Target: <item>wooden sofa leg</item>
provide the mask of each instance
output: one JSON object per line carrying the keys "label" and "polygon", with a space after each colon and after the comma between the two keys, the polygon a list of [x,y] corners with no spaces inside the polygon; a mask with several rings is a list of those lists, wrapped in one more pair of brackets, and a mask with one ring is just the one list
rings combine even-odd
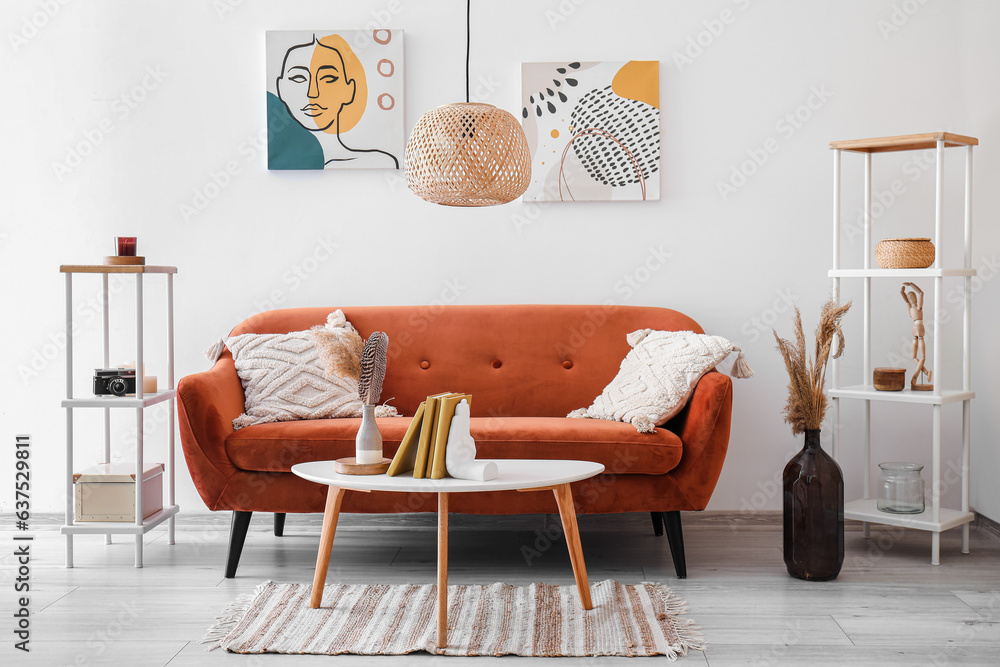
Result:
{"label": "wooden sofa leg", "polygon": [[663,512],[650,512],[651,517],[655,536],[662,536],[664,532],[663,517]]}
{"label": "wooden sofa leg", "polygon": [[225,574],[225,578],[234,578],[238,565],[252,515],[251,511],[234,511],[232,519],[230,541]]}
{"label": "wooden sofa leg", "polygon": [[679,579],[685,579],[687,575],[683,539],[681,519],[679,511],[669,511],[663,513],[663,519],[665,524],[667,537],[676,574]]}
{"label": "wooden sofa leg", "polygon": [[274,536],[279,537],[283,536],[283,532],[285,523],[286,515],[285,513],[274,513]]}

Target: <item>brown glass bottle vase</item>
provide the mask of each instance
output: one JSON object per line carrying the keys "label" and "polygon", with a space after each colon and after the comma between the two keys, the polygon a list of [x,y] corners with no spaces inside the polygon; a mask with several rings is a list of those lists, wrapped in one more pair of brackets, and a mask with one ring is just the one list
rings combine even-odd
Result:
{"label": "brown glass bottle vase", "polygon": [[788,462],[783,473],[784,562],[790,575],[797,578],[815,581],[832,580],[838,576],[844,560],[844,489],[842,472],[836,461],[821,448],[819,430],[806,430],[804,448]]}

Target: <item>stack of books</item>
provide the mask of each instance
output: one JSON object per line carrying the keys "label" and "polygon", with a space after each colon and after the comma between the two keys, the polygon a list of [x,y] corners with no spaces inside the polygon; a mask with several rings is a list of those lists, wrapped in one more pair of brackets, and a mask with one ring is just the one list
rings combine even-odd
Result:
{"label": "stack of books", "polygon": [[452,419],[455,413],[455,407],[464,399],[471,405],[471,394],[445,392],[429,396],[419,406],[404,436],[387,472],[389,477],[412,471],[415,479],[425,478],[440,479],[446,476],[445,453]]}

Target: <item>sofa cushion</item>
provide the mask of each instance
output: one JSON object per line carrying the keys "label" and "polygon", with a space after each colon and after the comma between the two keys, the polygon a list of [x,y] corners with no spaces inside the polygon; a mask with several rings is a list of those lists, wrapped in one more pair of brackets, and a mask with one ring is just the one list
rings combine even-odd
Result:
{"label": "sofa cushion", "polygon": [[[471,432],[477,443],[477,459],[556,459],[587,460],[602,463],[608,471],[618,474],[665,474],[672,470],[681,460],[682,446],[680,439],[670,430],[657,429],[652,433],[639,433],[629,424],[605,421],[588,421],[546,417],[480,417],[471,419]],[[330,419],[261,424],[247,427],[231,434],[226,440],[226,451],[235,466],[243,470],[276,472],[287,471],[296,463],[354,456],[355,438],[361,419]],[[410,418],[381,418],[376,420],[383,439],[383,456],[392,457],[410,422]]]}
{"label": "sofa cushion", "polygon": [[678,414],[687,403],[701,377],[738,348],[725,338],[686,331],[657,331],[642,329],[628,334],[625,339],[632,348],[621,363],[618,374],[604,389],[591,406],[569,412],[568,417],[618,421],[630,423],[640,432],[652,432]]}
{"label": "sofa cushion", "polygon": [[[235,430],[262,423],[307,419],[357,417],[361,415],[361,401],[358,394],[358,370],[362,340],[340,309],[329,314],[325,326],[282,334],[244,334],[227,337],[225,343],[232,353],[236,369],[245,391],[245,412],[232,422]],[[395,408],[380,405],[375,413],[380,416],[395,415]],[[344,355],[357,358],[340,359]]]}

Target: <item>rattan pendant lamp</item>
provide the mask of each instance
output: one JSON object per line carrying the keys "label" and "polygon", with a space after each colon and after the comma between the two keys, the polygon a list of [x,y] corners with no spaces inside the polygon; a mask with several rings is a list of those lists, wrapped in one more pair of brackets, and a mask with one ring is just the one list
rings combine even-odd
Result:
{"label": "rattan pendant lamp", "polygon": [[521,196],[529,186],[531,161],[527,141],[520,125],[512,114],[488,104],[469,103],[469,65],[471,0],[467,0],[466,102],[447,104],[425,113],[415,125],[407,143],[405,154],[407,184],[411,191],[430,203],[453,206],[489,206],[507,203]]}

